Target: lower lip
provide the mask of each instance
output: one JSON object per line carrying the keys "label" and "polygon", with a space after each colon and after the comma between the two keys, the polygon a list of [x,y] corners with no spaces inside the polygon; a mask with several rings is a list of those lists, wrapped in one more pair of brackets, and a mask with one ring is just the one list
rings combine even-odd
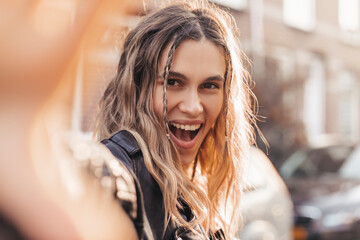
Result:
{"label": "lower lip", "polygon": [[182,141],[182,140],[177,138],[170,130],[170,137],[173,142],[180,148],[186,149],[190,149],[194,147],[196,144],[199,134],[201,130],[201,128],[195,137],[195,138],[190,141]]}

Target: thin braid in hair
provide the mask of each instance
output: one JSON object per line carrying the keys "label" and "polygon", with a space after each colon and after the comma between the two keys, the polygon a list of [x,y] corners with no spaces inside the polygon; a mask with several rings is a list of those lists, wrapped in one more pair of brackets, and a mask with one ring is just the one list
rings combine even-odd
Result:
{"label": "thin braid in hair", "polygon": [[198,154],[197,154],[194,161],[192,172],[191,181],[193,181],[195,176],[197,164],[198,162]]}
{"label": "thin braid in hair", "polygon": [[181,41],[180,40],[182,39],[178,38],[175,38],[175,40],[171,46],[169,51],[168,56],[164,70],[162,77],[163,77],[163,116],[164,126],[166,131],[166,135],[168,139],[170,139],[169,132],[169,127],[167,123],[167,85],[169,73],[171,66],[173,56],[176,49],[179,45]]}
{"label": "thin braid in hair", "polygon": [[169,128],[167,122],[167,83],[173,57],[175,51],[182,41],[188,37],[189,33],[192,29],[182,29],[186,31],[181,32],[181,31],[174,35],[174,40],[171,46],[169,51],[168,56],[164,70],[162,77],[163,77],[163,119],[165,127],[166,133],[167,138],[170,139],[169,132]]}
{"label": "thin braid in hair", "polygon": [[228,150],[228,123],[229,125],[228,118],[228,111],[229,113],[228,107],[229,109],[228,104],[231,92],[231,83],[233,71],[230,54],[228,49],[225,48],[225,54],[226,62],[230,62],[229,67],[230,65],[230,69],[227,68],[225,75],[225,79],[228,79],[228,87],[227,97],[228,99],[225,108],[225,121],[224,125],[225,130],[224,135],[225,140],[224,149],[224,158]]}

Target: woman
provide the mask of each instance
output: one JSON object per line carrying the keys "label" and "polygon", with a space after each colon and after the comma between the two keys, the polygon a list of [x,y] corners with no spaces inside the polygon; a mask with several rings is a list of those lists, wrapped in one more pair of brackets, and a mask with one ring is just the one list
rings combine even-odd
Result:
{"label": "woman", "polygon": [[118,68],[117,76],[110,82],[100,102],[100,113],[98,117],[97,135],[118,159],[124,163],[136,176],[143,196],[145,235],[157,239],[176,239],[180,237],[184,239],[231,239],[238,228],[241,173],[241,160],[254,137],[252,124],[256,122],[250,106],[252,94],[248,85],[248,73],[243,67],[234,20],[228,13],[208,3],[198,2],[192,4],[184,4],[172,5],[156,11],[145,17],[126,37]]}

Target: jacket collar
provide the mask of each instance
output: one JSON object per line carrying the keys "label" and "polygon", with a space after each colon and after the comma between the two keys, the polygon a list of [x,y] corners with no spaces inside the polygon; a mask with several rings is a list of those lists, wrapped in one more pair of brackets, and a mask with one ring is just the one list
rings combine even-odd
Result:
{"label": "jacket collar", "polygon": [[136,140],[132,134],[126,130],[120,130],[120,131],[113,135],[110,139],[124,148],[125,151],[131,156],[135,155],[136,153],[140,151],[140,148]]}

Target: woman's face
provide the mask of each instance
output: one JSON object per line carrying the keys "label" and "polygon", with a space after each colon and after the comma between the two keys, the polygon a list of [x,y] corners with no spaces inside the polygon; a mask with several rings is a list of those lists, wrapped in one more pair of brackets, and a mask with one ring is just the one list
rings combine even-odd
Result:
{"label": "woman's face", "polygon": [[[194,160],[201,145],[208,132],[215,122],[221,111],[223,105],[224,91],[225,60],[222,49],[208,40],[195,41],[193,40],[185,40],[180,45],[175,52],[172,61],[171,68],[169,72],[167,90],[167,118],[170,131],[170,138],[175,145],[180,155],[183,165],[187,166]],[[170,46],[167,46],[162,54],[159,64],[158,76],[154,94],[154,109],[161,122],[163,118],[163,80],[161,76],[167,60],[168,53]]]}

